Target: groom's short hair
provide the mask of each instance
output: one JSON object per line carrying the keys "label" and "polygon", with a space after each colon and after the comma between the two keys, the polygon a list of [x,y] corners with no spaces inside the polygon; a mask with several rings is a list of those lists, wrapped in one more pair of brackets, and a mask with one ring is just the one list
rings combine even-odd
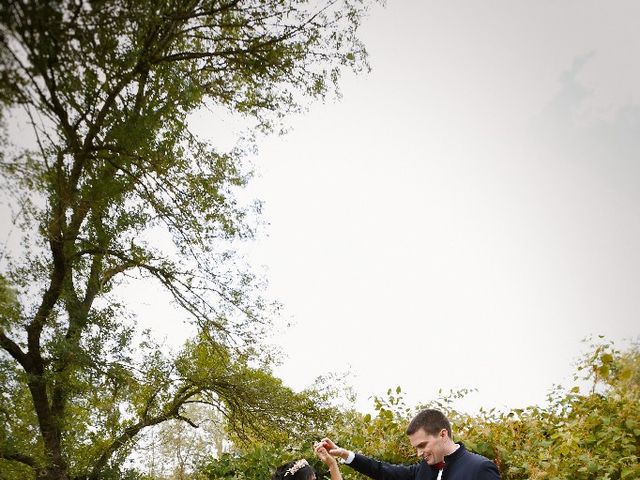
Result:
{"label": "groom's short hair", "polygon": [[452,437],[451,424],[446,416],[440,411],[433,409],[425,409],[420,412],[412,419],[407,428],[406,433],[408,435],[412,435],[420,429],[423,429],[427,434],[437,436],[442,429],[446,429],[450,439]]}

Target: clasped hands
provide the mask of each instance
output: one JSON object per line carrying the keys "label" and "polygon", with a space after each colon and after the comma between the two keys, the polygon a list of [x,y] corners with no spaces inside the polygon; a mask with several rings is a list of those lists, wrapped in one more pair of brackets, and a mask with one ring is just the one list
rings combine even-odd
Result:
{"label": "clasped hands", "polygon": [[325,437],[321,440],[313,444],[314,452],[322,461],[330,467],[334,466],[337,467],[337,460],[333,457],[339,457],[343,459],[347,459],[349,455],[349,451],[336,445],[331,439]]}

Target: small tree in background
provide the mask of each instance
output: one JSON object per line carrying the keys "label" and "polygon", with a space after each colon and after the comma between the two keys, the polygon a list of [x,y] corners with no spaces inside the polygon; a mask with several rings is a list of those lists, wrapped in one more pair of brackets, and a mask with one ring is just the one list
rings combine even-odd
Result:
{"label": "small tree in background", "polygon": [[184,480],[190,478],[194,468],[213,457],[217,458],[230,448],[223,417],[214,410],[205,405],[191,403],[185,407],[185,416],[198,425],[198,429],[180,420],[172,420],[162,423],[144,434],[136,449],[136,457],[141,465],[140,469],[148,474],[150,478]]}

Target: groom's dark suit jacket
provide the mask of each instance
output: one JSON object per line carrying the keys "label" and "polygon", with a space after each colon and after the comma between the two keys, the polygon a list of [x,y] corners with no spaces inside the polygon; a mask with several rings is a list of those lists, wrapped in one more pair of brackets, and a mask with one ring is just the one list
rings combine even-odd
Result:
{"label": "groom's dark suit jacket", "polygon": [[[500,476],[496,465],[487,458],[468,451],[461,442],[460,447],[453,453],[445,457],[445,465],[441,480],[500,480]],[[348,465],[357,471],[375,480],[436,480],[439,471],[430,466],[424,461],[414,465],[406,466],[389,464],[372,459],[360,454],[356,454],[352,462]]]}

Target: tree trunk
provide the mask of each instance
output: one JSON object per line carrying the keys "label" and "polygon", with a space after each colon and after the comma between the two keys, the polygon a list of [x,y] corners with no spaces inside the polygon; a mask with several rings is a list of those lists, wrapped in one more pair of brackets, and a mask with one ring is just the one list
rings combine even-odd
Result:
{"label": "tree trunk", "polygon": [[50,467],[52,468],[43,469],[37,473],[36,480],[70,480],[66,473],[62,468],[58,467]]}

